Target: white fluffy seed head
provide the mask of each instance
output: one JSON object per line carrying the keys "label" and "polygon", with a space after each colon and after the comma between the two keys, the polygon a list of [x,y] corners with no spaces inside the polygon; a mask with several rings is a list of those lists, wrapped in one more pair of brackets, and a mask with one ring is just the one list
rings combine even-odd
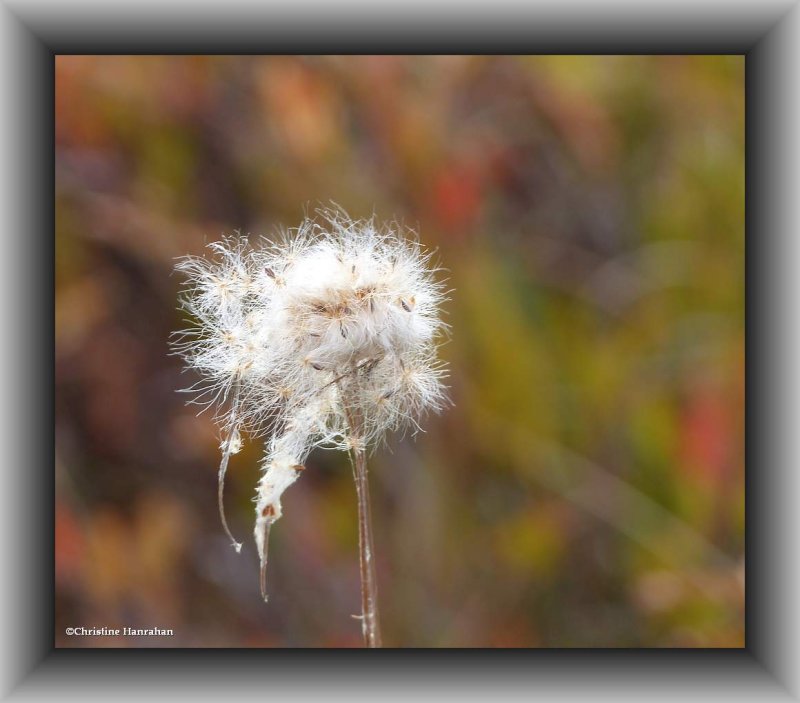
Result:
{"label": "white fluffy seed head", "polygon": [[436,352],[445,328],[439,309],[444,299],[443,283],[437,280],[430,256],[410,233],[391,227],[377,227],[374,219],[354,221],[340,210],[323,210],[319,220],[305,220],[297,229],[284,232],[277,242],[266,241],[254,248],[242,237],[209,244],[212,257],[186,257],[176,267],[187,276],[182,305],[194,318],[195,326],[177,334],[172,346],[204,379],[193,388],[196,402],[214,407],[226,437],[222,446],[237,450],[240,429],[254,436],[270,434],[257,501],[257,542],[265,525],[280,517],[280,495],[295,480],[309,451],[317,445],[346,449],[371,447],[390,430],[405,428],[419,429],[418,420],[426,411],[440,409],[445,399],[442,381],[446,371]]}

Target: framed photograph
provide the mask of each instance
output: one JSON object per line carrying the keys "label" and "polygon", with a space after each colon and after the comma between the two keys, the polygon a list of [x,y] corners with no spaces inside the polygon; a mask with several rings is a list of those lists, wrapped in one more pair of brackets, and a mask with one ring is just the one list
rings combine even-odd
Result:
{"label": "framed photograph", "polygon": [[791,312],[796,283],[798,11],[794,4],[687,8],[680,14],[664,6],[485,8],[329,8],[235,5],[202,8],[81,5],[68,10],[33,2],[4,7],[3,148],[7,354],[5,535],[8,689],[39,694],[137,684],[130,696],[163,695],[177,685],[199,696],[299,692],[384,697],[388,680],[401,697],[451,684],[457,698],[489,693],[617,696],[633,687],[667,700],[706,690],[717,695],[800,696],[795,667],[798,632],[794,447],[796,318]]}

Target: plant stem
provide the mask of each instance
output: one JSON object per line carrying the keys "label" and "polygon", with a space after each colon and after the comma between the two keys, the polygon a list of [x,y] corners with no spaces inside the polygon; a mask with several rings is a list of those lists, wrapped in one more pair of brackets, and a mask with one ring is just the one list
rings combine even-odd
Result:
{"label": "plant stem", "polygon": [[378,593],[375,567],[368,479],[365,449],[353,449],[353,469],[358,501],[359,546],[362,601],[362,628],[365,644],[368,648],[378,648],[382,646],[378,612]]}
{"label": "plant stem", "polygon": [[360,443],[362,432],[361,416],[350,408],[346,392],[336,379],[351,435],[351,460],[356,488],[358,509],[360,575],[362,602],[362,631],[366,648],[378,648],[382,647],[378,610],[378,592],[374,558],[374,552],[367,466],[365,447]]}

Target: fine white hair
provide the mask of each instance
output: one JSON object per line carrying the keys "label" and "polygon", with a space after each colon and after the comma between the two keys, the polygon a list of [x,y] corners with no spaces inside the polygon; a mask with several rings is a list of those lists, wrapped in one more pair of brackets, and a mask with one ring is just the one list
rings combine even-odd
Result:
{"label": "fine white hair", "polygon": [[376,444],[388,430],[419,429],[418,420],[427,411],[440,409],[445,401],[444,386],[445,367],[436,354],[445,329],[440,308],[446,294],[431,257],[411,232],[397,225],[377,226],[374,218],[353,221],[340,209],[319,210],[319,216],[254,247],[242,236],[208,244],[211,257],[184,257],[176,268],[187,276],[180,304],[192,317],[191,328],[175,333],[172,346],[203,379],[191,388],[195,402],[214,408],[223,434],[220,495],[229,457],[240,449],[243,435],[268,437],[256,499],[256,542],[263,565],[268,527],[281,516],[281,495],[303,470],[306,457],[315,446],[361,451]]}

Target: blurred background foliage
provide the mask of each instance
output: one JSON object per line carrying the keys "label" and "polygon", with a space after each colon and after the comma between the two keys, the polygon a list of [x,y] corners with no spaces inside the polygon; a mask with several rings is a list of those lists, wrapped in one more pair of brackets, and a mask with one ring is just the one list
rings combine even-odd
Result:
{"label": "blurred background foliage", "polygon": [[[234,231],[267,236],[280,224],[294,226],[319,203],[338,202],[354,216],[396,217],[419,231],[423,243],[438,249],[454,290],[447,311],[453,335],[441,354],[450,361],[453,408],[425,423],[425,435],[393,439],[370,460],[384,639],[392,647],[742,647],[744,633],[744,59],[736,56],[342,57],[60,57],[56,59],[56,636],[58,646],[360,646],[355,490],[345,455],[313,452],[306,474],[284,497],[285,515],[272,532],[270,604],[259,600],[252,503],[263,442],[251,442],[232,460],[226,492],[229,522],[246,549],[237,557],[222,533],[215,506],[219,438],[210,417],[185,406],[178,390],[194,381],[167,352],[168,334],[182,326],[173,257],[203,252],[204,244]],[[174,638],[66,638],[65,626],[174,628]]]}

